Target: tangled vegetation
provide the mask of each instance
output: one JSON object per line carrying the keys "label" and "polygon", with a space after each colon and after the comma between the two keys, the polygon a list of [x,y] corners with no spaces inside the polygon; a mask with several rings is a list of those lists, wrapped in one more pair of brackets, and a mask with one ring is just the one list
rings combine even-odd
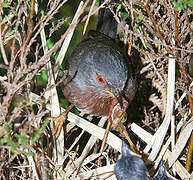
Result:
{"label": "tangled vegetation", "polygon": [[[67,116],[67,120],[63,115],[59,116],[69,104],[61,93],[60,82],[64,80],[67,68],[67,60],[76,45],[84,38],[82,34],[90,29],[95,29],[97,12],[101,8],[96,0],[80,2],[69,0],[21,0],[15,1],[9,0],[0,2],[0,112],[0,179],[80,179],[97,178],[102,179],[113,175],[113,166],[117,159],[121,146],[121,138],[122,134],[119,130],[110,132],[105,150],[103,154],[98,153],[100,145],[99,139],[103,138],[105,119],[95,118],[90,122],[87,116],[80,117],[79,111],[74,107]],[[132,1],[121,0],[117,7],[115,17],[119,24],[119,32],[118,36],[123,45],[127,56],[133,56],[132,61],[134,74],[138,82],[138,92],[133,102],[129,107],[127,113],[127,119],[124,123],[125,128],[141,154],[145,154],[144,160],[148,160],[147,165],[151,175],[155,174],[155,169],[162,158],[166,161],[170,169],[170,174],[178,179],[192,178],[192,166],[193,136],[192,132],[193,124],[192,116],[193,112],[192,90],[193,64],[193,1]]]}

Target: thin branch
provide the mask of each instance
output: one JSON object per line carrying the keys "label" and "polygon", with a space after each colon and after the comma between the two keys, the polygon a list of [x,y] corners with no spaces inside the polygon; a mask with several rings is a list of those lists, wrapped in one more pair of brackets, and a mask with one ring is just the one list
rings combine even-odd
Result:
{"label": "thin branch", "polygon": [[[5,64],[8,65],[9,64],[8,61],[5,51],[2,39],[2,32],[1,31],[2,27],[2,23],[1,21],[0,23],[0,45],[1,51],[3,58]],[[1,20],[1,19],[0,17],[0,22]]]}

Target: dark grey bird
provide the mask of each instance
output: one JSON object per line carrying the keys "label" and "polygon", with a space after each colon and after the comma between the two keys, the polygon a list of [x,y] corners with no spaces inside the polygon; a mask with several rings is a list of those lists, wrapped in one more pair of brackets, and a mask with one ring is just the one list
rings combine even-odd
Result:
{"label": "dark grey bird", "polygon": [[[131,68],[128,63],[119,47],[117,45],[115,41],[117,30],[117,23],[110,9],[106,6],[105,8],[101,8],[99,12],[97,31],[91,31],[89,34],[90,37],[79,44],[74,51],[71,56],[69,60],[69,66],[67,78],[63,83],[62,88],[63,93],[67,100],[76,106],[80,110],[85,113],[90,114],[102,116],[109,116],[109,114],[113,100],[116,99],[119,104],[123,109],[123,97],[130,103],[134,97],[136,90],[136,83],[131,72]],[[117,1],[110,1],[109,7],[111,6]]]}
{"label": "dark grey bird", "polygon": [[149,174],[144,162],[141,158],[131,153],[131,152],[127,144],[123,141],[122,144],[122,153],[121,157],[117,162],[114,168],[114,170],[117,180],[145,180],[149,179]]}

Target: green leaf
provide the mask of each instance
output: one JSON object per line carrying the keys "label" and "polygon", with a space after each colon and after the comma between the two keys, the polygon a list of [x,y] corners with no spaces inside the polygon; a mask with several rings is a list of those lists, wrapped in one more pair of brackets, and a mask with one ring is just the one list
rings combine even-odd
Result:
{"label": "green leaf", "polygon": [[137,33],[138,32],[136,28],[134,28],[133,31],[135,33]]}
{"label": "green leaf", "polygon": [[12,125],[4,125],[5,130],[9,132],[11,131],[12,127]]}
{"label": "green leaf", "polygon": [[10,6],[10,2],[3,2],[2,4],[3,8],[8,8]]}
{"label": "green leaf", "polygon": [[47,41],[47,45],[50,50],[54,45],[54,43],[50,40],[52,39],[48,39]]}
{"label": "green leaf", "polygon": [[47,83],[48,81],[47,71],[46,70],[42,70],[41,72],[41,76],[44,83]]}
{"label": "green leaf", "polygon": [[129,16],[129,14],[125,12],[121,12],[121,16],[123,19],[127,19]]}
{"label": "green leaf", "polygon": [[11,147],[10,150],[12,153],[16,154],[17,152],[16,148]]}
{"label": "green leaf", "polygon": [[34,155],[33,152],[29,151],[31,152],[23,152],[25,156],[33,156]]}
{"label": "green leaf", "polygon": [[1,139],[1,144],[6,144],[8,141],[8,139],[4,138]]}
{"label": "green leaf", "polygon": [[2,22],[5,23],[12,19],[14,16],[14,15],[11,11],[8,16],[4,17]]}
{"label": "green leaf", "polygon": [[190,0],[189,5],[191,7],[193,7],[193,0]]}
{"label": "green leaf", "polygon": [[42,10],[40,12],[43,18],[45,16],[45,12],[46,11]]}
{"label": "green leaf", "polygon": [[122,7],[122,4],[118,4],[117,8],[118,12]]}
{"label": "green leaf", "polygon": [[97,7],[98,6],[100,5],[99,0],[97,0],[96,3]]}
{"label": "green leaf", "polygon": [[14,141],[8,140],[8,145],[9,145],[13,148],[14,148],[18,147],[18,143],[17,145]]}
{"label": "green leaf", "polygon": [[12,29],[7,35],[7,37],[9,37],[15,33],[14,29],[13,31]]}
{"label": "green leaf", "polygon": [[18,140],[18,143],[23,146],[25,146],[29,145],[29,141],[25,133],[21,133],[21,134],[17,136]]}
{"label": "green leaf", "polygon": [[173,4],[174,8],[176,11],[185,10],[185,9],[193,7],[193,0],[179,0],[177,1],[173,1]]}
{"label": "green leaf", "polygon": [[35,134],[35,135],[32,140],[32,145],[36,144],[34,143],[37,142],[41,134],[47,126],[49,124],[50,120],[48,119],[46,119],[43,123],[41,127]]}
{"label": "green leaf", "polygon": [[143,20],[143,17],[142,16],[138,16],[139,20]]}
{"label": "green leaf", "polygon": [[4,125],[4,129],[6,130],[6,134],[5,135],[6,137],[10,136],[11,131],[12,127],[12,125]]}

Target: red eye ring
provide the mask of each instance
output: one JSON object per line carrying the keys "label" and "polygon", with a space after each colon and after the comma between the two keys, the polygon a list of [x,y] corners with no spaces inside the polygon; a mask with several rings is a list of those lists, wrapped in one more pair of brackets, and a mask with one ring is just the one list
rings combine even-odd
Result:
{"label": "red eye ring", "polygon": [[107,84],[106,81],[102,75],[98,74],[96,78],[98,83],[101,85],[106,85]]}

